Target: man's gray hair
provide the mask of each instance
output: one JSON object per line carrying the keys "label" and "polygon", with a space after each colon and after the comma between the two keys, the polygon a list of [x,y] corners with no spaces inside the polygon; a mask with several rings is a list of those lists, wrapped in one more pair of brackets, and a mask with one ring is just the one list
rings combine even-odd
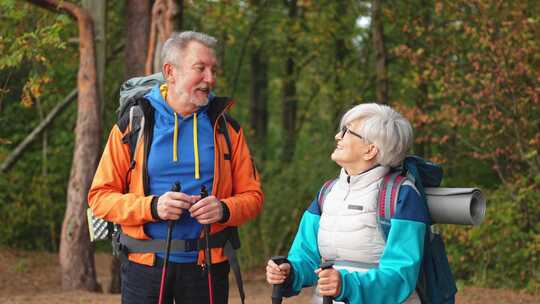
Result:
{"label": "man's gray hair", "polygon": [[345,113],[341,120],[340,128],[347,125],[356,120],[360,121],[359,129],[357,131],[364,139],[377,146],[379,150],[377,158],[377,163],[384,166],[398,166],[405,158],[413,140],[413,131],[410,122],[400,114],[390,107],[385,105],[373,103],[366,103],[355,106]]}
{"label": "man's gray hair", "polygon": [[161,51],[161,60],[162,64],[168,63],[173,64],[179,64],[181,56],[179,56],[185,49],[190,42],[194,41],[202,44],[210,49],[214,50],[217,43],[217,39],[207,34],[202,33],[193,31],[185,31],[183,32],[174,32],[171,36],[164,44]]}

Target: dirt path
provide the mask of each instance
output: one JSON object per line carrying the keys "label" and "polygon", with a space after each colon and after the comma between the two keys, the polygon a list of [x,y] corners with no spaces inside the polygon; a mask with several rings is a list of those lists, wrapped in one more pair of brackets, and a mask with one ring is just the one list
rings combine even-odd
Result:
{"label": "dirt path", "polygon": [[[93,293],[78,291],[65,292],[61,290],[60,272],[57,255],[43,252],[22,252],[6,249],[0,249],[0,303],[22,303],[26,304],[41,303],[57,303],[61,304],[74,303],[102,303],[107,304],[120,303],[120,296],[104,293]],[[496,289],[466,288],[458,293],[457,303],[478,304],[508,304],[512,303],[535,304],[540,303],[540,295],[531,295],[516,291]],[[245,280],[245,286],[247,297],[246,304],[270,304],[271,287],[263,281],[262,271],[247,274]],[[110,280],[109,271],[110,255],[101,253],[95,256],[98,279],[102,286],[107,286]],[[301,296],[286,300],[282,303],[308,303],[311,296],[311,289],[304,290]],[[240,302],[234,281],[231,279],[231,297],[229,303],[234,304]]]}

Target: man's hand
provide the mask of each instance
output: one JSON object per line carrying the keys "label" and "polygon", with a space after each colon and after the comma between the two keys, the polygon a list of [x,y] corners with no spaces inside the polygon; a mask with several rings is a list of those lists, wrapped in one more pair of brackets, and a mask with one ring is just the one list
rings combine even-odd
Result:
{"label": "man's hand", "polygon": [[211,195],[200,200],[200,196],[193,196],[195,202],[189,209],[191,216],[197,220],[201,224],[211,224],[217,222],[221,220],[223,216],[223,211],[220,200],[218,200],[215,196]]}
{"label": "man's hand", "polygon": [[159,218],[163,220],[178,220],[183,212],[184,209],[189,209],[194,201],[194,197],[181,192],[166,192],[158,198],[157,206],[157,210]]}
{"label": "man's hand", "polygon": [[318,285],[319,293],[323,296],[329,296],[334,297],[339,295],[341,291],[341,276],[339,272],[333,268],[322,270],[320,268],[314,271],[318,275],[319,279],[318,280]]}
{"label": "man's hand", "polygon": [[278,284],[282,284],[289,275],[290,273],[291,265],[288,263],[283,263],[278,266],[273,260],[269,260],[266,267],[266,278],[268,283],[273,285]]}

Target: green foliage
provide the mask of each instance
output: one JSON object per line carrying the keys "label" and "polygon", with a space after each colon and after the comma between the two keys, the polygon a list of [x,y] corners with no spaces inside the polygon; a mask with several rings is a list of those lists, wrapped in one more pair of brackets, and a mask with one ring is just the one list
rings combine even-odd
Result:
{"label": "green foliage", "polygon": [[28,264],[28,260],[24,258],[19,260],[18,260],[16,264],[13,266],[13,270],[17,273],[26,273],[29,269]]}
{"label": "green foliage", "polygon": [[[0,97],[1,101],[0,132],[0,161],[4,161],[9,154],[39,123],[44,117],[74,86],[78,62],[77,49],[66,43],[74,28],[70,19],[64,16],[52,14],[23,2],[1,1],[0,8],[2,15],[0,22],[0,48],[2,55],[0,59]],[[74,108],[68,108],[64,114],[58,117],[53,125],[43,133],[35,143],[26,149],[23,155],[9,172],[0,174],[0,211],[0,245],[28,249],[57,251],[65,206],[66,186],[69,174],[73,146]]]}
{"label": "green foliage", "polygon": [[243,265],[251,266],[262,265],[270,256],[287,253],[297,230],[299,222],[305,210],[309,206],[324,182],[338,175],[339,171],[338,167],[331,161],[330,156],[333,146],[327,127],[324,131],[325,126],[315,126],[308,131],[310,138],[297,147],[300,157],[289,166],[285,167],[279,165],[278,160],[271,160],[265,163],[262,175],[265,196],[264,211],[256,220],[247,224],[240,229],[242,244],[240,255]]}
{"label": "green foliage", "polygon": [[533,292],[538,292],[540,288],[540,210],[537,205],[540,200],[540,175],[519,178],[514,184],[501,187],[490,193],[487,199],[488,205],[485,223],[476,228],[453,226],[444,227],[447,248],[453,271],[457,278],[465,280],[474,284],[497,288],[503,287],[520,288],[524,287]]}
{"label": "green foliage", "polygon": [[[40,98],[44,90],[49,90],[44,86],[51,82],[52,60],[47,54],[53,54],[66,49],[66,44],[61,35],[62,28],[65,28],[68,21],[64,16],[55,17],[52,22],[43,15],[38,19],[35,28],[29,26],[24,28],[19,25],[35,18],[35,16],[31,10],[29,15],[28,11],[21,9],[23,5],[10,2],[0,4],[0,9],[10,13],[3,16],[6,18],[2,22],[4,25],[0,31],[0,51],[3,55],[0,59],[0,70],[15,69],[23,65],[30,65],[32,68],[22,91],[21,101],[24,106],[30,107],[33,103],[33,99]],[[5,26],[10,24],[18,26]],[[0,91],[0,99],[2,96],[2,91]]]}
{"label": "green foliage", "polygon": [[5,202],[0,205],[0,220],[3,224],[0,228],[0,245],[26,249],[36,249],[54,251],[58,249],[61,225],[65,208],[65,189],[53,186],[61,176],[36,177],[29,183],[23,182],[27,178],[13,174],[8,177],[0,176],[0,187],[11,190],[0,194],[0,201]]}
{"label": "green foliage", "polygon": [[405,87],[419,92],[417,102],[402,105],[402,109],[413,122],[420,135],[415,138],[418,145],[430,146],[435,159],[446,162],[453,168],[466,168],[462,163],[463,158],[476,159],[480,163],[489,164],[492,171],[497,173],[498,179],[503,182],[522,172],[538,172],[540,168],[540,157],[537,152],[540,142],[540,130],[538,126],[540,96],[538,92],[540,73],[537,67],[539,63],[538,20],[531,11],[526,1],[445,1],[437,2],[429,12],[425,8],[417,14],[411,14],[412,24],[404,22],[401,32],[407,40],[393,48],[393,53],[411,65],[411,78],[404,80]]}

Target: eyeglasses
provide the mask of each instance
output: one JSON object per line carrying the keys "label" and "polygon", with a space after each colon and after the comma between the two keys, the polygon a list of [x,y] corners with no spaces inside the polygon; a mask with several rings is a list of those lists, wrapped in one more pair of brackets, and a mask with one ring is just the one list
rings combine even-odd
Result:
{"label": "eyeglasses", "polygon": [[347,132],[361,139],[365,139],[361,135],[351,130],[346,126],[343,126],[341,129],[341,138],[342,140]]}

